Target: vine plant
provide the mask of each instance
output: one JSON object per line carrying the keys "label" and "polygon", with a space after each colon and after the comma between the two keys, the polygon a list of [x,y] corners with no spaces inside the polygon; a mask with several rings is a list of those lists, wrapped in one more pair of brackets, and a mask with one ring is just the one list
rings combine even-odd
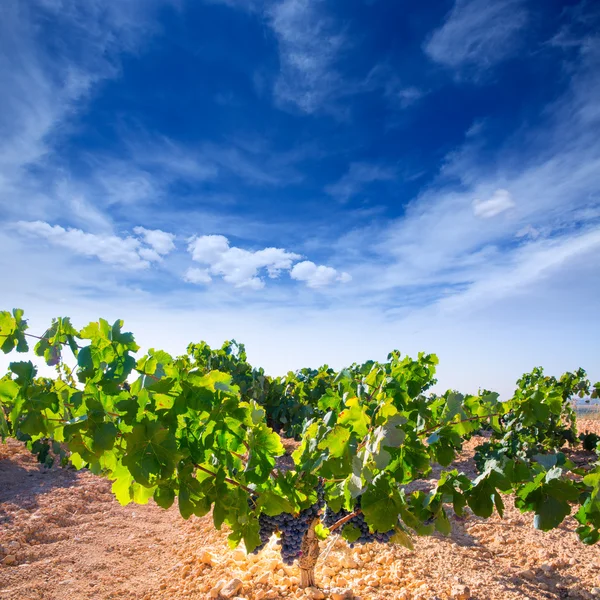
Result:
{"label": "vine plant", "polygon": [[[385,363],[370,362],[337,372],[325,368],[275,380],[248,367],[243,346],[224,346],[221,357],[204,344],[189,345],[186,355],[175,357],[153,348],[144,356],[133,358],[139,349],[131,333],[124,332],[122,320],[111,325],[102,318],[78,331],[67,318],[57,318],[38,340],[33,351],[57,370],[55,378],[39,377],[32,361],[11,362],[9,371],[0,381],[0,437],[21,439],[42,461],[50,459],[50,449],[79,469],[84,467],[113,481],[112,489],[120,504],[155,502],[165,509],[177,502],[183,518],[211,513],[215,528],[228,527],[231,548],[243,543],[247,552],[259,552],[273,534],[278,536],[283,558],[287,563],[299,562],[301,587],[314,585],[320,539],[339,533],[349,544],[369,542],[396,543],[411,547],[411,536],[450,532],[449,510],[461,516],[467,508],[484,519],[504,509],[503,495],[513,493],[519,510],[533,513],[535,528],[552,530],[574,511],[582,543],[593,544],[600,538],[600,466],[595,460],[577,468],[560,449],[568,442],[577,443],[572,396],[597,396],[600,385],[591,386],[583,369],[553,379],[538,369],[520,379],[514,397],[504,402],[493,392],[465,395],[452,391],[439,395],[425,393],[434,381],[436,356],[420,353],[416,361],[392,351]],[[285,453],[280,437],[270,425],[285,429],[285,423],[274,423],[277,395],[291,397],[301,383],[307,409],[292,470],[278,469],[277,459]],[[474,480],[455,470],[443,471],[431,492],[407,491],[407,484],[430,475],[434,462],[448,468],[466,440],[483,428],[490,430],[490,440],[477,450],[478,475]],[[0,313],[0,348],[5,352],[28,352],[27,324],[20,309]],[[72,370],[62,356],[67,351],[73,355],[77,366]]]}

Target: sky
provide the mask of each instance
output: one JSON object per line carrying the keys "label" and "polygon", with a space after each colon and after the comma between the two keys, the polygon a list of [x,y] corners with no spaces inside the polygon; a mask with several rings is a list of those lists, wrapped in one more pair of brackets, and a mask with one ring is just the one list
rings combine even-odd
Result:
{"label": "sky", "polygon": [[[32,332],[42,334],[54,316],[70,316],[78,327],[98,318],[123,319],[141,345],[182,353],[189,342],[205,340],[216,346],[231,338],[246,344],[250,361],[274,375],[301,368],[384,359],[393,348],[414,356],[420,351],[437,353],[439,388],[475,393],[480,386],[510,395],[518,376],[539,364],[554,375],[582,366],[594,380],[600,379],[600,10],[593,0],[426,0],[419,3],[363,0],[3,0],[0,17],[0,309],[23,308]],[[0,357],[1,371],[16,356]]]}

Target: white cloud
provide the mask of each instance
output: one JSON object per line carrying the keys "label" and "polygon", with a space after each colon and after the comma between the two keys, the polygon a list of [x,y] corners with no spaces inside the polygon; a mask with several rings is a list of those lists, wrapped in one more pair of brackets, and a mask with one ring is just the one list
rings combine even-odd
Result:
{"label": "white cloud", "polygon": [[184,281],[195,284],[206,284],[211,283],[212,279],[208,270],[209,269],[189,268],[186,272],[184,276]]}
{"label": "white cloud", "polygon": [[373,182],[390,181],[396,179],[396,173],[395,169],[384,166],[358,162],[350,164],[348,171],[335,183],[326,186],[325,190],[327,193],[341,202],[345,202],[357,194],[368,184]]}
{"label": "white cloud", "polygon": [[143,238],[146,243],[159,255],[166,255],[175,249],[174,238],[175,240],[175,235],[161,230],[150,230],[139,226],[134,228],[134,232]]}
{"label": "white cloud", "polygon": [[344,35],[338,31],[333,21],[323,11],[323,3],[312,0],[280,0],[270,10],[270,24],[278,40],[280,61],[280,74],[275,86],[275,97],[282,106],[292,105],[307,113],[313,113],[330,108],[330,103],[338,97],[343,86],[341,77],[336,69],[336,63],[345,43]]}
{"label": "white cloud", "polygon": [[191,240],[188,249],[192,255],[193,260],[201,263],[212,264],[218,262],[220,259],[230,248],[228,239],[224,236],[220,235],[205,235],[207,236],[196,237]]}
{"label": "white cloud", "polygon": [[20,233],[46,239],[49,243],[69,250],[76,254],[88,257],[94,257],[105,263],[132,270],[149,268],[150,263],[160,260],[160,255],[155,250],[143,247],[138,239],[131,237],[124,238],[112,235],[108,235],[87,233],[79,229],[70,228],[66,229],[57,225],[53,226],[41,221],[26,222],[22,221],[16,224],[16,228]]}
{"label": "white cloud", "polygon": [[514,207],[515,203],[509,191],[504,189],[497,189],[489,199],[485,200],[475,199],[473,202],[473,213],[478,217],[485,218],[485,219],[494,217]]}
{"label": "white cloud", "polygon": [[305,282],[308,288],[317,288],[330,285],[336,282],[347,283],[352,279],[349,274],[324,265],[318,266],[309,260],[296,263],[303,256],[282,249],[273,247],[255,251],[250,251],[236,247],[231,247],[227,238],[221,235],[207,235],[193,238],[189,241],[188,249],[194,261],[208,266],[203,269],[189,268],[183,279],[188,282],[206,284],[213,280],[211,276],[220,276],[226,282],[240,288],[261,289],[266,285],[259,272],[265,269],[269,278],[278,278],[282,271],[289,271],[292,279]]}
{"label": "white cloud", "polygon": [[337,282],[346,283],[351,280],[351,276],[347,272],[340,273],[334,268],[322,265],[317,266],[314,262],[308,261],[304,261],[295,264],[289,275],[294,279],[305,282],[308,287],[313,288],[318,288],[327,286]]}
{"label": "white cloud", "polygon": [[188,245],[188,249],[194,261],[208,265],[207,273],[214,275],[221,276],[223,280],[237,287],[256,289],[264,288],[264,282],[259,276],[259,271],[266,268],[269,278],[277,278],[282,270],[289,270],[295,260],[299,260],[302,256],[279,248],[267,248],[256,251],[250,251],[235,247],[230,247],[228,239],[221,235],[208,235],[193,238]]}
{"label": "white cloud", "polygon": [[528,15],[523,0],[456,0],[443,25],[432,34],[424,47],[426,52],[432,60],[450,68],[480,73],[517,52],[519,35],[528,22]]}

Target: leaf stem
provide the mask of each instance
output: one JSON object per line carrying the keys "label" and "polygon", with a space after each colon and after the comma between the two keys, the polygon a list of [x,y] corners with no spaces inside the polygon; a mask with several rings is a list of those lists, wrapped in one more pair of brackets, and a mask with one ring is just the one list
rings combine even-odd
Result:
{"label": "leaf stem", "polygon": [[[239,487],[248,493],[252,495],[261,495],[254,490],[232,479],[225,477],[224,481],[232,485]],[[193,464],[197,469],[206,473],[215,478],[216,478],[218,474],[198,464]]]}

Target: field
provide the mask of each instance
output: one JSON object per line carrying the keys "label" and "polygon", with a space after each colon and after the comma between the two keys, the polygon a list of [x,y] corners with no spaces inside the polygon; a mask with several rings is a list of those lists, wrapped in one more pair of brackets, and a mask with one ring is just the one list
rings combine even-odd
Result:
{"label": "field", "polygon": [[[216,584],[238,578],[244,583],[236,597],[250,599],[305,598],[312,597],[297,588],[296,569],[283,566],[273,541],[260,555],[247,557],[242,550],[229,551],[225,531],[215,531],[210,516],[183,521],[175,507],[165,511],[154,504],[119,506],[110,490],[110,483],[85,471],[41,467],[20,443],[11,440],[0,446],[0,563],[0,600],[65,600],[122,598],[140,600],[209,598]],[[544,533],[532,529],[532,515],[520,515],[508,498],[505,519],[495,516],[487,521],[470,514],[464,521],[452,517],[453,533],[448,537],[416,538],[414,553],[402,547],[369,545],[352,550],[338,540],[317,569],[317,576],[325,594],[331,588],[350,588],[360,599],[399,599],[426,600],[470,597],[481,600],[600,597],[600,546],[585,547],[574,534],[574,520],[570,517],[558,529]],[[472,450],[481,438],[469,441],[455,466],[474,476]],[[600,420],[580,420],[579,429],[600,432]],[[582,452],[570,458],[590,458]],[[426,490],[428,482],[414,482]]]}

